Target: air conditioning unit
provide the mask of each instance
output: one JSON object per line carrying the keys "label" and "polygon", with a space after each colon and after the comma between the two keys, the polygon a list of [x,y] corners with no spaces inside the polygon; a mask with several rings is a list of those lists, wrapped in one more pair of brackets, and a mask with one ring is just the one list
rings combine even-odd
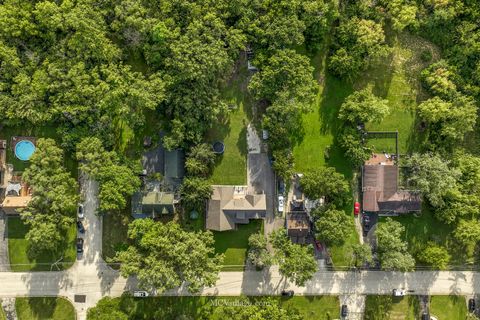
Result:
{"label": "air conditioning unit", "polygon": [[7,144],[6,140],[0,140],[0,149],[6,149]]}

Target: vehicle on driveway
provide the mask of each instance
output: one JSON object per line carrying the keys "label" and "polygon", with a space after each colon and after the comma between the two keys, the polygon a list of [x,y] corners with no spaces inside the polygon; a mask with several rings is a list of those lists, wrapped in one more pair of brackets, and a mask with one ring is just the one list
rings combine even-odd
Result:
{"label": "vehicle on driveway", "polygon": [[475,304],[475,299],[472,298],[468,300],[468,308],[469,312],[473,312],[475,311],[476,303]]}
{"label": "vehicle on driveway", "polygon": [[278,195],[278,212],[281,212],[281,214],[284,210],[284,198],[281,194],[279,197]]}
{"label": "vehicle on driveway", "polygon": [[84,240],[81,238],[77,238],[76,242],[77,252],[78,254],[82,254],[83,252],[83,248]]}
{"label": "vehicle on driveway", "polygon": [[398,297],[405,296],[405,290],[403,289],[393,289],[393,296]]}
{"label": "vehicle on driveway", "polygon": [[345,304],[341,306],[341,315],[342,317],[346,317],[348,314],[348,309],[347,304],[346,306]]}
{"label": "vehicle on driveway", "polygon": [[285,184],[283,180],[281,179],[279,179],[278,182],[278,194],[280,195],[284,195],[285,193]]}
{"label": "vehicle on driveway", "polygon": [[85,233],[85,229],[81,221],[79,220],[77,220],[77,227],[78,231],[82,234]]}
{"label": "vehicle on driveway", "polygon": [[420,319],[425,320],[429,320],[431,319],[429,314],[428,312],[424,312],[422,315],[422,318]]}
{"label": "vehicle on driveway", "polygon": [[355,202],[354,205],[354,215],[357,216],[359,214],[360,210],[360,204],[359,202]]}
{"label": "vehicle on driveway", "polygon": [[133,294],[134,297],[142,298],[150,296],[148,295],[150,294],[146,291],[141,291],[137,290],[139,291],[134,291]]}
{"label": "vehicle on driveway", "polygon": [[79,203],[77,209],[77,213],[78,219],[84,219],[84,208],[83,204]]}
{"label": "vehicle on driveway", "polygon": [[367,215],[363,215],[362,219],[363,229],[364,235],[366,235],[370,229],[370,217]]}
{"label": "vehicle on driveway", "polygon": [[292,290],[282,290],[281,293],[282,296],[286,296],[289,297],[294,296],[294,291]]}

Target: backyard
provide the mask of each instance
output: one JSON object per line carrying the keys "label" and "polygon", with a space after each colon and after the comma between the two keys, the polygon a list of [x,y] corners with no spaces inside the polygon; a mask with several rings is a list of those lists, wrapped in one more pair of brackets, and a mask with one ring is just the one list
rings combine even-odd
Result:
{"label": "backyard", "polygon": [[247,91],[246,86],[249,75],[242,58],[237,66],[238,71],[232,77],[223,91],[223,96],[227,101],[230,109],[226,119],[221,119],[213,125],[207,134],[207,141],[212,143],[216,141],[223,141],[225,146],[225,150],[223,154],[218,156],[210,181],[214,184],[225,185],[246,185],[246,159],[247,151],[246,130],[248,122],[248,115],[251,109],[251,99]]}
{"label": "backyard", "polygon": [[223,270],[226,271],[243,271],[245,263],[248,247],[248,239],[251,234],[261,231],[263,227],[262,220],[251,220],[249,224],[243,225],[239,224],[237,230],[217,232],[213,232],[215,241],[215,252],[225,254]]}
{"label": "backyard", "polygon": [[159,319],[207,319],[222,320],[215,312],[217,305],[224,305],[233,304],[241,306],[248,304],[255,304],[268,303],[269,301],[280,302],[281,307],[297,309],[304,319],[329,320],[339,318],[339,304],[338,297],[334,296],[297,296],[289,298],[277,297],[263,297],[259,296],[255,297],[189,297],[185,296],[181,297],[160,297],[141,299],[134,299],[129,296],[123,296],[120,298],[115,298],[114,300],[118,307],[128,315],[130,319],[145,320],[154,318]]}
{"label": "backyard", "polygon": [[[76,238],[77,232],[75,224],[72,224],[66,235],[66,240],[64,244],[64,251],[56,254],[41,254],[38,258],[34,259],[29,258],[28,253],[28,243],[25,237],[29,227],[25,225],[19,217],[8,217],[8,250],[11,270],[16,272],[31,271],[48,271],[52,268],[52,264],[58,260],[63,256],[63,260],[58,264],[58,268],[63,269],[67,269],[75,262],[76,258],[75,240]],[[55,271],[57,267],[53,267]]]}
{"label": "backyard", "polygon": [[73,306],[67,299],[51,297],[36,297],[34,298],[16,298],[15,304],[18,320],[45,320],[49,319],[60,320],[72,320],[76,319],[75,311]]}
{"label": "backyard", "polygon": [[117,250],[121,249],[127,245],[127,240],[128,224],[134,219],[129,215],[130,206],[126,206],[128,207],[128,211],[123,214],[115,213],[107,213],[103,215],[103,219],[102,240],[102,255],[104,259],[108,262],[108,260],[114,258]]}

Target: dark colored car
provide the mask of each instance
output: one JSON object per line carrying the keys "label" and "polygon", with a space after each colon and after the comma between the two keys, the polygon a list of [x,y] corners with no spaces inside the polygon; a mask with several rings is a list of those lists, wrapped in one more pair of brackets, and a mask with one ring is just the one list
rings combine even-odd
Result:
{"label": "dark colored car", "polygon": [[366,215],[364,215],[363,218],[363,223],[364,231],[365,231],[369,232],[368,231],[370,228],[370,217]]}
{"label": "dark colored car", "polygon": [[422,318],[420,319],[425,320],[430,320],[430,316],[429,313],[425,312],[422,314]]}
{"label": "dark colored car", "polygon": [[285,185],[283,181],[284,180],[279,179],[278,184],[278,192],[281,196],[282,195],[285,193]]}
{"label": "dark colored car", "polygon": [[475,299],[471,298],[470,300],[469,298],[468,304],[468,308],[470,312],[474,312],[475,310]]}
{"label": "dark colored car", "polygon": [[341,308],[341,315],[342,317],[346,317],[348,314],[348,309],[347,305],[342,305]]}
{"label": "dark colored car", "polygon": [[282,296],[285,296],[290,297],[294,295],[294,291],[292,290],[282,290],[281,293]]}
{"label": "dark colored car", "polygon": [[78,254],[82,254],[83,252],[83,246],[84,240],[81,238],[77,238],[76,242],[77,252]]}
{"label": "dark colored car", "polygon": [[84,232],[85,234],[85,229],[81,221],[77,221],[77,228],[79,232],[83,234]]}

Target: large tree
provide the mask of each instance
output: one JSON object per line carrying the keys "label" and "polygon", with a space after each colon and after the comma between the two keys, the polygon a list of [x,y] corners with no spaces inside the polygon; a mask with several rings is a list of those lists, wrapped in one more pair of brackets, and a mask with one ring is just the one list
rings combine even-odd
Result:
{"label": "large tree", "polygon": [[350,196],[350,191],[349,186],[343,174],[336,172],[335,168],[331,167],[320,167],[305,172],[303,177],[301,178],[300,183],[303,191],[308,198],[313,200],[322,198],[323,197],[327,203],[335,203],[341,206]]}
{"label": "large tree", "polygon": [[428,126],[430,137],[437,146],[442,147],[447,143],[447,146],[456,141],[463,140],[466,133],[472,131],[477,117],[477,109],[472,100],[464,96],[458,96],[452,101],[445,101],[438,97],[434,97],[421,103],[417,108],[419,118],[426,122]]}
{"label": "large tree", "polygon": [[205,176],[209,174],[212,167],[215,162],[215,153],[214,153],[211,145],[205,143],[201,143],[192,147],[187,157],[185,164],[186,169],[189,175],[196,176]]}
{"label": "large tree", "polygon": [[312,252],[313,248],[310,246],[303,246],[298,244],[292,243],[284,229],[280,229],[270,234],[270,241],[275,251],[274,256],[274,261],[279,264],[279,272],[290,281],[294,282],[297,286],[304,286],[306,282],[312,278],[318,267]]}
{"label": "large tree", "polygon": [[30,166],[24,171],[23,180],[31,186],[33,190],[33,196],[27,207],[22,211],[21,215],[25,222],[30,228],[26,235],[29,245],[29,254],[33,257],[40,255],[45,252],[55,252],[61,247],[65,240],[66,232],[73,221],[73,215],[79,199],[77,192],[77,183],[66,170],[63,166],[64,161],[63,154],[63,150],[57,147],[54,140],[41,138],[37,140],[37,148],[30,160]]}
{"label": "large tree", "polygon": [[352,231],[353,225],[352,219],[343,211],[332,208],[328,208],[325,210],[322,208],[316,208],[312,214],[316,219],[315,223],[316,231],[316,236],[326,243],[328,245],[339,245],[343,244],[351,231]]}
{"label": "large tree", "polygon": [[369,66],[371,62],[378,58],[385,56],[390,52],[385,42],[385,37],[383,29],[381,25],[372,20],[365,19],[361,19],[357,17],[353,17],[349,19],[341,19],[340,26],[336,29],[335,40],[335,50],[333,54],[330,58],[329,69],[338,76],[352,79],[356,77],[360,72]]}
{"label": "large tree", "polygon": [[402,239],[405,228],[400,223],[387,217],[386,221],[379,224],[376,230],[377,244],[380,262],[383,269],[390,270],[411,271],[415,265],[415,261],[408,251],[407,243]]}
{"label": "large tree", "polygon": [[436,269],[446,269],[450,262],[451,256],[446,248],[432,243],[428,243],[425,249],[420,253],[419,258],[421,261],[431,266]]}
{"label": "large tree", "polygon": [[271,265],[272,261],[272,257],[267,248],[267,240],[263,233],[254,233],[249,237],[248,242],[249,247],[248,256],[249,261],[258,269],[262,269],[267,266]]}
{"label": "large tree", "polygon": [[339,118],[353,125],[356,125],[360,123],[364,124],[370,122],[380,122],[389,112],[388,101],[377,97],[373,94],[370,88],[366,88],[355,92],[347,97],[345,101],[341,106],[339,113]]}
{"label": "large tree", "polygon": [[299,54],[295,50],[286,49],[284,50],[277,50],[264,64],[260,65],[260,71],[253,76],[249,84],[249,88],[257,99],[266,99],[271,103],[281,96],[284,101],[295,100],[299,108],[302,106],[308,106],[314,101],[317,89],[317,86],[313,78],[313,67],[311,66],[307,57]]}
{"label": "large tree", "polygon": [[224,256],[216,254],[213,246],[214,242],[213,235],[209,232],[188,232],[184,230],[177,224],[173,222],[166,223],[156,222],[151,219],[138,219],[129,224],[128,236],[132,244],[124,251],[118,252],[116,258],[121,264],[120,271],[123,276],[137,276],[141,288],[159,293],[185,284],[190,292],[197,292],[203,286],[212,286],[216,282]]}
{"label": "large tree", "polygon": [[220,319],[243,320],[259,319],[280,320],[298,320],[305,319],[299,314],[298,310],[290,308],[286,309],[281,306],[279,302],[271,298],[267,298],[260,301],[246,301],[239,307],[234,305],[230,306],[221,306],[214,311],[216,318]]}

